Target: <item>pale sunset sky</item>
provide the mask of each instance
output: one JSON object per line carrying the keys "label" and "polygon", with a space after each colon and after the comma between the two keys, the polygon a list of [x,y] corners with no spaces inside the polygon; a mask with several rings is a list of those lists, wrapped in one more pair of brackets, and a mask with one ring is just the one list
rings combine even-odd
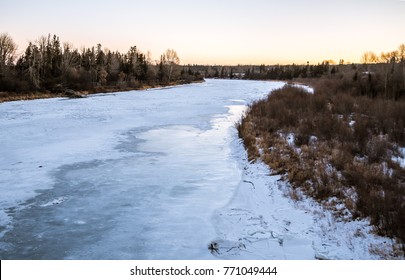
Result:
{"label": "pale sunset sky", "polygon": [[8,33],[18,45],[20,54],[24,51],[30,41],[35,41],[40,35],[57,34],[62,42],[70,42],[77,48],[95,46],[99,43],[104,47],[114,51],[126,52],[130,46],[136,46],[144,53],[150,51],[155,60],[168,48],[176,50],[183,64],[193,63],[200,64],[265,64],[316,63],[331,59],[337,62],[341,59],[352,62],[359,62],[362,54],[366,51],[382,52],[396,50],[399,45],[405,42],[405,1],[397,0],[214,0],[195,1],[191,0],[116,0],[112,1],[94,0],[67,0],[63,1],[47,0],[0,0],[0,33]]}

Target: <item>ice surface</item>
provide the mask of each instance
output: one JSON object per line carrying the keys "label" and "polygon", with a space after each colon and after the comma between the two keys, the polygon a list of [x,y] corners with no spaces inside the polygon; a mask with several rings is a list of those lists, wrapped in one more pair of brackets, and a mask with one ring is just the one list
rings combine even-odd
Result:
{"label": "ice surface", "polygon": [[209,80],[205,83],[164,89],[93,95],[87,98],[74,100],[61,98],[41,100],[12,102],[0,104],[1,151],[0,166],[0,226],[1,232],[0,255],[2,259],[186,259],[216,258],[207,249],[208,244],[216,235],[212,217],[215,210],[225,205],[232,198],[241,178],[241,169],[233,155],[231,142],[235,140],[234,124],[239,118],[248,103],[267,94],[272,88],[281,87],[282,83]]}
{"label": "ice surface", "polygon": [[[374,258],[368,251],[369,245],[391,241],[371,236],[366,223],[345,224],[334,222],[333,217],[308,200],[298,204],[285,197],[286,188],[261,164],[249,164],[234,126],[250,102],[264,96],[272,89],[284,86],[281,82],[208,80],[204,83],[162,89],[93,95],[83,99],[53,99],[0,103],[0,194],[0,259],[234,259],[262,258],[266,259],[363,258]],[[211,251],[207,248],[215,241],[218,250]]]}

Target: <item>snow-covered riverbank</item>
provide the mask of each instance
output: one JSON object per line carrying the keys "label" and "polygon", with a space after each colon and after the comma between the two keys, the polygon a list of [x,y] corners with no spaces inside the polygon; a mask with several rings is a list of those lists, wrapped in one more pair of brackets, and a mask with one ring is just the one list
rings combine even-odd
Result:
{"label": "snow-covered riverbank", "polygon": [[298,201],[291,200],[290,195],[291,187],[280,179],[280,175],[270,176],[267,166],[263,163],[247,164],[244,170],[243,179],[234,198],[229,205],[217,211],[214,220],[218,230],[218,239],[214,240],[218,249],[214,254],[221,258],[228,259],[269,259],[288,260],[295,259],[299,260],[308,259],[368,259],[394,259],[398,257],[393,254],[393,244],[392,240],[374,235],[372,228],[366,220],[362,220],[347,222],[337,220],[330,211],[324,209],[317,203],[308,197]]}
{"label": "snow-covered riverbank", "polygon": [[[165,89],[95,95],[84,99],[70,100],[64,98],[13,102],[0,104],[0,193],[0,259],[166,259],[267,258],[286,259],[341,258],[352,259],[375,258],[368,250],[370,244],[389,244],[390,240],[374,237],[367,233],[368,228],[360,222],[348,224],[334,222],[331,216],[307,200],[297,205],[283,195],[287,187],[278,181],[278,177],[269,177],[265,165],[247,163],[244,150],[238,138],[234,124],[240,117],[247,104],[266,95],[270,90],[284,85],[279,82],[209,80],[203,84],[188,85]],[[207,246],[213,242],[218,242],[218,249],[211,253]]]}

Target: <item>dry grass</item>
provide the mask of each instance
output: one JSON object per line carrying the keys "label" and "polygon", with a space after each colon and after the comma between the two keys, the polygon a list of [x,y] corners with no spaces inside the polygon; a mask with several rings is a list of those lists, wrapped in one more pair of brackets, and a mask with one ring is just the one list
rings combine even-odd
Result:
{"label": "dry grass", "polygon": [[[351,217],[369,217],[379,234],[398,238],[405,242],[405,170],[392,160],[393,155],[398,155],[397,146],[405,146],[405,102],[356,97],[336,90],[332,95],[328,89],[334,86],[327,83],[322,86],[318,84],[315,94],[309,94],[298,88],[289,86],[275,91],[265,99],[252,104],[245,119],[239,124],[239,134],[243,139],[250,160],[260,159],[271,167],[274,173],[281,174],[289,181],[294,188],[299,188],[306,194],[314,198],[333,210],[334,205],[329,203],[331,197],[343,204],[351,211]],[[287,135],[295,135],[294,144],[288,143]]]}
{"label": "dry grass", "polygon": [[20,93],[1,92],[0,93],[0,102],[6,102],[20,100],[29,100],[45,98],[51,98],[59,97],[63,96],[60,94],[56,94],[41,92]]}
{"label": "dry grass", "polygon": [[[142,90],[160,87],[168,86],[172,86],[191,83],[189,82],[179,80],[181,81],[172,82],[165,85],[158,85],[160,84],[152,85],[144,85],[140,84],[132,86],[102,86],[94,87],[93,89],[84,91],[78,91],[78,95],[79,94],[84,96],[89,94],[106,93],[110,93],[126,91],[138,90]],[[41,99],[61,97],[67,97],[67,95],[60,92],[56,93],[47,91],[43,92],[0,92],[0,103],[5,102],[23,100],[28,100]],[[204,81],[192,81],[192,83],[200,83]]]}

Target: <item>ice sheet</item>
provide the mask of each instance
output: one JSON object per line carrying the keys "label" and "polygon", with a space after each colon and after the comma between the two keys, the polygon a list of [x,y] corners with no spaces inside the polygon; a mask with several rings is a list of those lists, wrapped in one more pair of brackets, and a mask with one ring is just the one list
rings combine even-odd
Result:
{"label": "ice sheet", "polygon": [[215,258],[207,248],[209,241],[217,235],[211,218],[215,210],[225,205],[232,197],[241,179],[241,170],[233,156],[230,143],[235,139],[234,123],[239,119],[246,104],[265,95],[273,88],[280,87],[283,83],[209,80],[205,83],[163,89],[94,95],[84,99],[53,99],[13,102],[0,104],[1,150],[2,155],[0,160],[1,258],[57,259],[140,259]]}
{"label": "ice sheet", "polygon": [[260,163],[249,163],[234,125],[240,118],[249,103],[264,96],[272,89],[284,86],[282,82],[208,80],[204,83],[162,89],[93,95],[83,99],[53,99],[0,103],[0,259],[315,259],[371,259],[383,257],[371,251],[389,252],[393,240],[374,236],[367,221],[340,222],[310,199],[295,202],[288,198],[289,187],[276,176],[270,176],[267,167]]}

